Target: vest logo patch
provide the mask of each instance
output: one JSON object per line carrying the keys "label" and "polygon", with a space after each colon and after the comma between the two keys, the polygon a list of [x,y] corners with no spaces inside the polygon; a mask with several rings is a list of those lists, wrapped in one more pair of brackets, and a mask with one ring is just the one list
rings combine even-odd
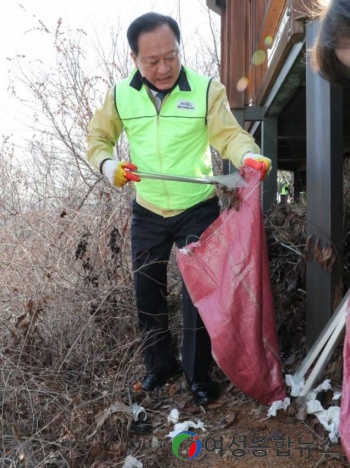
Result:
{"label": "vest logo patch", "polygon": [[195,110],[195,106],[193,102],[186,100],[178,100],[177,103],[177,107],[178,109],[191,110]]}

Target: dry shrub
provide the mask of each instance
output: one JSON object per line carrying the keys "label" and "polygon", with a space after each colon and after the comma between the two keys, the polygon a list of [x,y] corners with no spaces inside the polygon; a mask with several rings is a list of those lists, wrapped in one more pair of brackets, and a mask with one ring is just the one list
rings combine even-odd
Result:
{"label": "dry shrub", "polygon": [[139,379],[142,368],[130,262],[129,222],[130,218],[130,192],[122,196],[102,184],[95,196],[78,211],[58,206],[45,209],[28,209],[9,215],[8,210],[1,210],[1,227],[0,233],[2,286],[1,299],[1,324],[0,385],[2,448],[0,458],[2,466],[38,467],[43,466],[97,466],[103,460],[120,460],[126,457],[132,383]]}
{"label": "dry shrub", "polygon": [[[305,335],[306,305],[306,263],[313,258],[324,268],[330,271],[334,266],[336,257],[330,244],[322,246],[318,239],[310,239],[307,235],[307,198],[301,197],[297,202],[273,205],[265,217],[265,224],[267,236],[272,286],[280,344],[284,362],[297,365],[306,352]],[[344,292],[348,289],[350,285],[350,196],[350,158],[346,157],[344,162],[344,255],[342,272],[343,276]]]}
{"label": "dry shrub", "polygon": [[305,329],[306,286],[305,282],[306,263],[303,255],[306,243],[306,206],[305,201],[299,203],[287,204],[277,204],[273,206],[265,218],[265,222],[269,255],[269,259],[272,289],[281,351],[285,359],[294,354],[296,359],[300,358],[306,350],[304,341]]}

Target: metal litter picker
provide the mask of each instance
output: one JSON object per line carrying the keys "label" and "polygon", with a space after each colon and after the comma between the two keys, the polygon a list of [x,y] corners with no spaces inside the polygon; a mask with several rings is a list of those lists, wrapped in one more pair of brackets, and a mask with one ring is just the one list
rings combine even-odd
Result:
{"label": "metal litter picker", "polygon": [[218,184],[226,187],[230,189],[233,189],[237,187],[243,187],[247,185],[245,181],[238,172],[236,172],[226,175],[209,176],[201,177],[195,177],[181,176],[158,173],[151,173],[139,171],[131,171],[137,175],[141,178],[172,181],[192,183],[209,184]]}

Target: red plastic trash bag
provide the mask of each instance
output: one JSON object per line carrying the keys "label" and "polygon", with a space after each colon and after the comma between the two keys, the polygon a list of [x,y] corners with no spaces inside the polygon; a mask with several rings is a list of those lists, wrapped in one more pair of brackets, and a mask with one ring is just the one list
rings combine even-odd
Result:
{"label": "red plastic trash bag", "polygon": [[339,431],[341,442],[347,457],[350,463],[350,298],[347,303],[346,331],[343,352],[343,379],[340,414]]}
{"label": "red plastic trash bag", "polygon": [[248,183],[246,187],[237,189],[242,200],[238,212],[233,209],[224,211],[214,223],[205,231],[197,242],[190,244],[176,252],[177,263],[192,299],[198,310],[211,338],[213,356],[218,366],[237,388],[263,404],[270,405],[275,401],[286,398],[285,384],[283,380],[270,279],[265,232],[261,207],[261,185],[259,181],[260,173],[245,166],[240,173]]}

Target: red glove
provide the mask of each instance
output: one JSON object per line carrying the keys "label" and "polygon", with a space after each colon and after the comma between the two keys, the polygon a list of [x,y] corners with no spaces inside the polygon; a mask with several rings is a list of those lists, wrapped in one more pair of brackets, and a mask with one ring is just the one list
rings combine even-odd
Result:
{"label": "red glove", "polygon": [[260,171],[261,177],[260,175],[260,180],[264,180],[267,176],[271,169],[271,160],[259,154],[248,152],[243,156],[242,161],[243,165],[251,167],[256,170]]}
{"label": "red glove", "polygon": [[138,182],[141,180],[139,176],[138,175],[133,173],[132,171],[137,171],[137,166],[131,163],[127,163],[122,165],[123,168],[127,170],[123,171],[125,172],[125,176],[128,182],[129,181],[133,181]]}
{"label": "red glove", "polygon": [[137,168],[134,164],[127,162],[119,162],[111,159],[104,162],[102,168],[103,173],[108,179],[111,184],[117,187],[123,187],[127,182],[132,181],[139,182],[141,179],[135,174],[130,171],[137,170]]}

